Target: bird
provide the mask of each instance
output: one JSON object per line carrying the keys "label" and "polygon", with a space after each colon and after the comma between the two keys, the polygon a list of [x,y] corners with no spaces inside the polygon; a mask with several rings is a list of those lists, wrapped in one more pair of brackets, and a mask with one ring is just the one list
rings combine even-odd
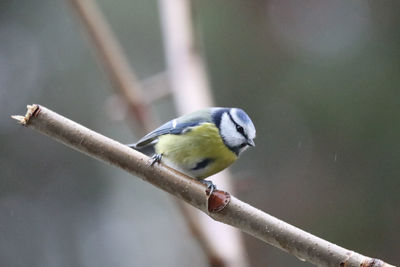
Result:
{"label": "bird", "polygon": [[217,187],[210,181],[204,179],[225,169],[237,160],[240,154],[248,148],[255,146],[254,140],[256,136],[256,130],[252,121],[245,111],[239,108],[213,107],[199,110],[174,119],[167,122],[143,137],[137,143],[127,145],[135,150],[144,151],[151,147],[155,152],[152,157],[151,166],[160,162],[198,180],[207,186],[210,195]]}

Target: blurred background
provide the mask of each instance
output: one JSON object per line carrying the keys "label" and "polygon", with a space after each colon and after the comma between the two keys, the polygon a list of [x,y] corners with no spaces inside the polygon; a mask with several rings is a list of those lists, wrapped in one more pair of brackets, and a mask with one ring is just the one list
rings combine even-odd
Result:
{"label": "blurred background", "polygon": [[[256,148],[248,151],[231,167],[237,197],[275,216],[332,242],[369,256],[380,258],[392,264],[399,264],[400,216],[400,21],[398,1],[331,1],[227,0],[217,1],[194,1],[196,28],[202,39],[212,88],[217,105],[241,107],[251,116],[257,129]],[[39,103],[98,132],[124,143],[130,143],[138,139],[131,131],[135,126],[124,121],[124,109],[119,109],[109,81],[69,3],[61,0],[0,0],[0,189],[0,266],[208,266],[205,259],[172,200],[167,194],[124,172],[74,151],[42,135],[19,126],[10,118],[10,114],[24,114],[26,104]],[[162,36],[157,1],[99,0],[99,4],[141,80],[147,79],[165,70]],[[246,251],[252,266],[312,266],[245,234]],[[170,97],[155,102],[154,110],[161,121],[175,117]]]}

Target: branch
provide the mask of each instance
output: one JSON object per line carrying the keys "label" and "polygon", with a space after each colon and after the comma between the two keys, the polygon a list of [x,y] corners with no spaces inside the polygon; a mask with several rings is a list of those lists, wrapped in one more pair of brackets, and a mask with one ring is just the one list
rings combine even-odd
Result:
{"label": "branch", "polygon": [[168,0],[159,0],[159,5],[161,21],[161,26],[163,35],[165,52],[171,84],[171,88],[174,93],[174,99],[179,113],[183,114],[213,105],[212,95],[209,88],[206,69],[203,57],[194,36],[191,14],[191,1],[181,0],[174,1]]}
{"label": "branch", "polygon": [[243,202],[233,196],[228,204],[221,212],[209,212],[207,208],[207,198],[204,185],[195,180],[161,164],[150,167],[148,157],[118,142],[106,137],[72,121],[42,106],[34,105],[28,107],[26,116],[11,116],[22,124],[38,131],[90,156],[119,167],[136,176],[137,176],[184,201],[206,213],[215,220],[231,225],[263,241],[294,255],[300,259],[306,260],[316,265],[322,266],[371,267],[391,267],[391,265],[377,259],[370,258],[331,243],[284,222]]}

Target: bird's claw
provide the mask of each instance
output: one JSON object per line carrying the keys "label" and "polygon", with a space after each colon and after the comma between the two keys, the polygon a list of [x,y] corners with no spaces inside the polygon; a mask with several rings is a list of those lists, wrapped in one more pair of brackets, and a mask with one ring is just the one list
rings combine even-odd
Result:
{"label": "bird's claw", "polygon": [[213,184],[212,181],[204,180],[200,180],[201,184],[202,183],[207,186],[206,191],[207,195],[211,195],[213,192],[213,191],[217,189],[216,185]]}
{"label": "bird's claw", "polygon": [[161,154],[155,154],[151,157],[151,161],[150,166],[152,166],[156,163],[160,163],[162,159],[163,155]]}

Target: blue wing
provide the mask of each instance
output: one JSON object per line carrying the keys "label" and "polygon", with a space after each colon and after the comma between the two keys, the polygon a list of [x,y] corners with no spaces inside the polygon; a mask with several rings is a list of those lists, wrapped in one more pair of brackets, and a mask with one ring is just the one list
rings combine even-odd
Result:
{"label": "blue wing", "polygon": [[151,132],[139,140],[134,146],[137,148],[145,146],[149,144],[158,138],[159,136],[167,134],[179,134],[183,132],[185,130],[190,127],[193,127],[200,124],[200,121],[194,122],[183,123],[179,124],[174,128],[173,126],[173,122],[169,121],[155,130]]}
{"label": "blue wing", "polygon": [[206,109],[169,121],[140,139],[137,143],[129,146],[135,148],[141,148],[150,144],[158,138],[159,136],[167,134],[180,134],[189,128],[193,127],[206,122],[210,122],[211,120],[210,110]]}

